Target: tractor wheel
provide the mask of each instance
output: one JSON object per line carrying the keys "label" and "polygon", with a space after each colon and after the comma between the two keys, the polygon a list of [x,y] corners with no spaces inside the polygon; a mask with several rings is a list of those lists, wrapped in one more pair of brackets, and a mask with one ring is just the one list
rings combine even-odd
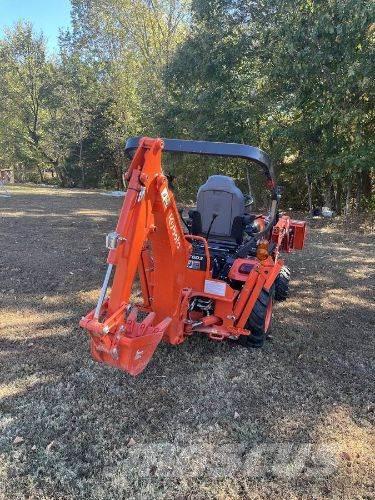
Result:
{"label": "tractor wheel", "polygon": [[270,332],[271,328],[274,291],[273,286],[268,292],[263,288],[256,302],[245,326],[245,328],[251,331],[251,335],[242,337],[243,340],[246,346],[257,348],[262,347],[266,336]]}
{"label": "tractor wheel", "polygon": [[274,297],[276,301],[284,301],[288,298],[289,294],[290,271],[287,266],[283,266],[280,271],[275,281],[275,293]]}

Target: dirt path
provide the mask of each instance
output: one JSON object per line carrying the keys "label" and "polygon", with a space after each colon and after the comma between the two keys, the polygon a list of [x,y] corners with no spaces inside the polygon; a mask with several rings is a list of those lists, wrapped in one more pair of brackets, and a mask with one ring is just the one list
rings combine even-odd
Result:
{"label": "dirt path", "polygon": [[373,297],[374,243],[370,236],[340,231],[333,222],[312,221],[306,250],[288,259],[293,275],[292,299],[276,308],[272,339],[263,350],[249,351],[196,336],[179,347],[160,346],[145,373],[136,379],[90,361],[87,338],[77,326],[79,318],[95,304],[105,266],[104,234],[113,228],[121,201],[89,192],[14,187],[12,198],[0,198],[0,374],[0,498],[185,498],[373,498],[374,397],[374,310]]}

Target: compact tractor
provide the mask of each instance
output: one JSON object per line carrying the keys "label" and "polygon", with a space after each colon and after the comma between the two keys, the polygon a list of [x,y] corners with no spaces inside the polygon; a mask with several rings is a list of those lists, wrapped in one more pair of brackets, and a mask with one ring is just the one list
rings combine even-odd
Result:
{"label": "compact tractor", "polygon": [[[80,320],[80,326],[89,332],[91,339],[91,353],[95,360],[117,367],[135,376],[143,371],[161,340],[176,346],[198,332],[215,341],[231,340],[253,347],[261,347],[270,330],[274,300],[285,300],[288,294],[289,272],[279,254],[303,249],[305,235],[305,222],[293,220],[279,212],[278,207],[280,196],[270,159],[262,150],[248,145],[171,139],[135,138],[128,139],[125,148],[132,160],[125,176],[127,187],[116,230],[107,234],[108,264],[97,307]],[[196,208],[189,211],[189,217],[184,219],[176,204],[174,194],[162,167],[162,155],[169,152],[174,152],[245,159],[260,166],[264,173],[271,200],[268,213],[264,215],[251,212],[251,197],[242,193],[232,178],[222,175],[212,175],[198,190]],[[142,300],[140,304],[131,304],[132,285],[138,276]],[[113,274],[111,292],[106,295]]]}

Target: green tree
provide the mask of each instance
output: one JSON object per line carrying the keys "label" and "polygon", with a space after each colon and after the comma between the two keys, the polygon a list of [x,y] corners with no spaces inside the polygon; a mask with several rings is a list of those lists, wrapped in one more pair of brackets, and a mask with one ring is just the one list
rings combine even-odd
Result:
{"label": "green tree", "polygon": [[333,204],[338,211],[342,208],[343,190],[354,186],[361,191],[367,186],[366,196],[370,197],[374,146],[373,141],[373,37],[373,4],[362,0],[302,0],[277,2],[273,0],[248,1],[208,0],[193,2],[191,27],[187,38],[177,51],[176,55],[166,74],[168,104],[165,111],[165,131],[193,137],[253,143],[267,150],[274,159],[279,175],[288,188],[286,201],[297,207],[306,207],[308,188],[313,187],[314,202]]}
{"label": "green tree", "polygon": [[0,142],[4,151],[20,164],[38,172],[41,181],[43,181],[43,167],[52,162],[44,146],[44,129],[47,118],[46,104],[50,90],[50,80],[53,69],[52,65],[46,58],[44,39],[42,35],[36,35],[33,31],[30,23],[18,23],[13,29],[7,30],[4,39],[0,41],[0,63],[1,83],[0,120],[2,124],[0,131]]}
{"label": "green tree", "polygon": [[[53,169],[62,185],[121,185],[124,165],[124,141],[130,135],[156,135],[251,143],[264,149],[273,157],[278,175],[285,187],[285,203],[296,208],[328,204],[339,210],[370,207],[374,189],[374,105],[374,3],[364,0],[145,0],[72,0],[72,28],[60,36],[59,53],[52,58],[47,58],[43,36],[35,34],[30,24],[20,23],[8,31],[0,41],[0,162],[16,166],[16,170],[44,178],[45,167]],[[185,160],[174,157],[168,167],[180,175],[179,191],[186,199],[191,197],[197,183],[216,169],[228,173],[245,185],[248,180],[239,165],[233,162],[206,163],[204,168],[192,158]]]}

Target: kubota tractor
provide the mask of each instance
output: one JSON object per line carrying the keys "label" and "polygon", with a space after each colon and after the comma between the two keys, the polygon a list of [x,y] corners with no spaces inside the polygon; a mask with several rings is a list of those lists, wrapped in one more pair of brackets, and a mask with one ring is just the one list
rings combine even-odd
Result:
{"label": "kubota tractor", "polygon": [[[303,249],[305,235],[305,222],[292,220],[287,216],[279,213],[278,206],[280,196],[269,157],[260,149],[245,145],[169,139],[154,139],[145,137],[128,139],[125,151],[132,156],[132,161],[125,177],[128,184],[116,230],[108,234],[106,242],[109,250],[107,271],[96,308],[81,319],[80,325],[89,332],[91,339],[91,352],[95,360],[117,367],[135,376],[143,371],[161,340],[177,346],[198,331],[216,341],[231,339],[253,347],[261,346],[270,328],[274,300],[285,300],[288,292],[289,272],[279,254]],[[271,205],[267,215],[247,213],[246,207],[251,200],[242,194],[230,177],[219,175],[211,176],[198,190],[196,210],[190,210],[188,220],[184,220],[176,205],[174,196],[162,167],[162,154],[169,152],[176,152],[246,159],[262,167],[271,196]],[[130,303],[132,285],[138,274],[143,303],[136,306]],[[110,296],[106,296],[112,272],[113,279]]]}

